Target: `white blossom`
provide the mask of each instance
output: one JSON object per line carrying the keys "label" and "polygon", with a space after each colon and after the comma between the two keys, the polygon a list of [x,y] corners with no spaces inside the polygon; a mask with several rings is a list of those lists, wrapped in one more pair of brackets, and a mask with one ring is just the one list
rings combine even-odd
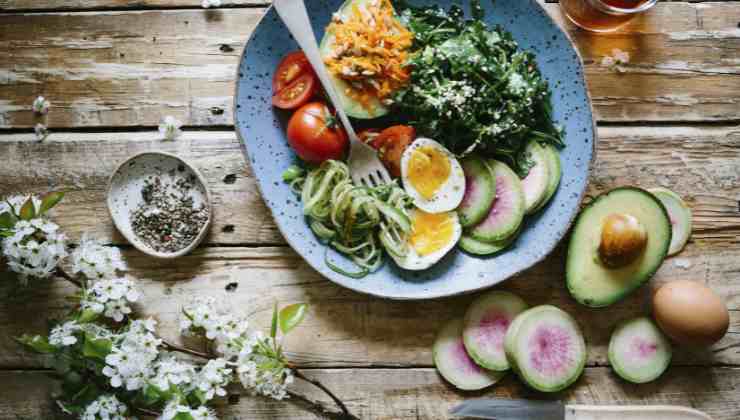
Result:
{"label": "white blossom", "polygon": [[177,399],[174,399],[167,404],[164,409],[162,415],[157,418],[157,420],[173,420],[180,414],[189,414],[193,420],[218,420],[218,419],[213,411],[204,406],[201,406],[197,408],[192,408],[186,405],[181,405]]}
{"label": "white blossom", "polygon": [[209,340],[215,340],[217,351],[228,358],[237,356],[241,349],[241,341],[247,338],[248,322],[246,318],[226,312],[224,308],[218,306],[215,297],[196,297],[182,309],[184,315],[180,323],[182,334],[190,334],[202,331]]}
{"label": "white blossom", "polygon": [[81,302],[82,309],[88,309],[99,314],[101,313],[117,322],[122,321],[132,310],[130,304],[137,301],[140,296],[140,292],[131,280],[127,278],[115,278],[117,279],[102,280],[92,283],[84,292]]}
{"label": "white blossom", "polygon": [[195,367],[190,363],[177,359],[172,353],[166,353],[157,360],[154,367],[156,372],[155,376],[150,379],[150,383],[163,391],[169,390],[171,386],[183,386],[191,384],[196,374]]}
{"label": "white blossom", "polygon": [[81,273],[89,279],[101,279],[114,277],[117,271],[126,271],[127,267],[122,258],[120,250],[114,247],[104,246],[101,241],[91,237],[86,233],[84,233],[78,248],[73,251],[71,256],[73,274]]}
{"label": "white blossom", "polygon": [[77,333],[82,330],[82,326],[76,321],[72,320],[56,326],[52,329],[49,335],[48,341],[52,346],[59,347],[74,345],[78,340],[76,336]]}
{"label": "white blossom", "polygon": [[203,0],[202,3],[202,7],[205,8],[216,7],[220,7],[222,3],[221,0]]}
{"label": "white blossom", "polygon": [[182,132],[180,128],[183,124],[178,120],[171,116],[166,116],[162,121],[159,126],[159,131],[165,140],[175,140],[180,137]]}
{"label": "white blossom", "polygon": [[41,200],[38,196],[34,195],[14,195],[3,198],[0,202],[0,214],[8,212],[12,212],[13,214],[18,215],[22,207],[28,199],[29,197],[31,198],[35,208],[35,212],[38,213],[40,209]]}
{"label": "white blossom", "polygon": [[115,388],[125,386],[126,390],[137,390],[143,387],[148,379],[154,376],[155,372],[153,363],[159,354],[158,347],[163,342],[153,334],[156,323],[153,319],[132,321],[127,330],[116,338],[111,353],[107,355],[105,360],[106,364],[101,373],[110,378],[110,384]]}
{"label": "white blossom", "polygon": [[49,131],[46,125],[39,123],[37,123],[34,128],[34,132],[38,141],[40,142],[45,140],[48,136],[49,135]]}
{"label": "white blossom", "polygon": [[601,61],[601,66],[610,68],[615,70],[619,72],[624,72],[626,68],[622,67],[630,62],[630,54],[627,52],[617,48],[613,48],[611,52],[611,56],[609,55],[604,56]]}
{"label": "white blossom", "polygon": [[126,420],[130,418],[126,415],[128,410],[126,405],[118,400],[115,395],[101,395],[94,401],[89,404],[81,415],[79,420]]}
{"label": "white blossom", "polygon": [[277,400],[281,400],[287,397],[287,388],[294,380],[293,372],[279,360],[269,357],[255,347],[258,342],[263,342],[268,346],[275,345],[271,338],[264,338],[261,332],[256,332],[250,337],[249,342],[245,344],[237,360],[237,373],[241,383],[246,389],[254,394],[267,396]]}
{"label": "white blossom", "polygon": [[59,226],[40,217],[29,221],[20,220],[14,226],[12,235],[3,239],[2,246],[2,251],[7,261],[8,268],[19,274],[22,283],[27,283],[28,277],[37,278],[48,278],[55,270],[60,260],[68,256],[65,243],[66,236],[58,232]]}
{"label": "white blossom", "polygon": [[195,388],[202,392],[206,400],[210,400],[217,396],[223,396],[227,395],[225,387],[230,383],[231,379],[232,369],[227,368],[227,360],[219,358],[210,360],[206,365],[202,367],[195,378],[194,382]]}
{"label": "white blossom", "polygon": [[34,101],[32,105],[33,111],[38,114],[44,115],[48,113],[50,105],[50,102],[42,96],[38,96]]}

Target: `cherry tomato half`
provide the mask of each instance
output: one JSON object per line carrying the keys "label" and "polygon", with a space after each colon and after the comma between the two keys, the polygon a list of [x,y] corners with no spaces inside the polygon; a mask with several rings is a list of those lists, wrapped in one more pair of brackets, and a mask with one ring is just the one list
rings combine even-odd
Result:
{"label": "cherry tomato half", "polygon": [[289,121],[287,129],[288,142],[302,160],[312,163],[319,163],[329,159],[343,159],[348,143],[348,137],[345,131],[326,105],[321,102],[311,102],[298,109],[293,115]]}
{"label": "cherry tomato half", "polygon": [[313,72],[312,68],[305,55],[302,51],[294,51],[285,56],[278,65],[274,74],[272,83],[273,95],[280,91],[303,73],[308,72]]}
{"label": "cherry tomato half", "polygon": [[401,177],[401,158],[405,150],[416,138],[416,131],[413,127],[402,125],[395,125],[387,128],[372,136],[368,142],[372,147],[378,150],[380,159],[393,177]]}
{"label": "cherry tomato half", "polygon": [[314,95],[318,87],[318,81],[316,76],[312,73],[303,73],[295,79],[281,90],[274,94],[272,100],[273,105],[282,109],[295,109],[308,102]]}

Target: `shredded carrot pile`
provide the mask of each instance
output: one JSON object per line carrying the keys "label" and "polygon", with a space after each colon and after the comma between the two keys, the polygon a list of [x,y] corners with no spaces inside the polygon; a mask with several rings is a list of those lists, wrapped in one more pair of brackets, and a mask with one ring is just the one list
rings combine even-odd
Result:
{"label": "shredded carrot pile", "polygon": [[324,60],[331,74],[348,82],[349,86],[346,93],[365,107],[369,107],[372,98],[383,100],[408,81],[411,72],[405,66],[414,35],[396,19],[390,0],[376,0],[368,3],[366,9],[353,4],[351,13],[342,19],[336,17],[327,29],[335,38],[333,49]]}

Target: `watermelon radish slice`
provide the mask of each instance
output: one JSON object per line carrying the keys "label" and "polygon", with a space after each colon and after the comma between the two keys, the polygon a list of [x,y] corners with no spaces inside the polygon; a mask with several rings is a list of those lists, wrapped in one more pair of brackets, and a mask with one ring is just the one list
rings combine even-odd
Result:
{"label": "watermelon radish slice", "polygon": [[488,159],[487,164],[492,171],[496,182],[496,197],[487,216],[469,231],[470,237],[483,242],[497,242],[505,239],[513,235],[522,223],[525,211],[525,200],[521,180],[505,163]]}
{"label": "watermelon radish slice", "polygon": [[543,146],[538,142],[533,140],[528,143],[525,150],[534,164],[527,175],[522,181],[525,201],[525,213],[530,214],[537,210],[546,197],[548,184],[550,177],[550,167],[548,161],[548,155]]}
{"label": "watermelon radish slice", "polygon": [[675,255],[681,251],[689,239],[692,229],[692,214],[691,210],[681,197],[672,191],[665,188],[657,187],[648,190],[658,198],[667,210],[671,224],[672,230],[672,238],[669,248],[668,255]]}
{"label": "watermelon radish slice", "polygon": [[469,356],[465,349],[462,337],[463,325],[463,319],[454,319],[443,326],[438,334],[433,347],[433,360],[438,371],[449,383],[462,390],[479,390],[494,384],[504,376],[505,372],[496,372],[484,369],[475,363]]}
{"label": "watermelon radish slice", "polygon": [[549,171],[548,183],[544,199],[542,201],[531,213],[535,213],[545,207],[546,204],[552,199],[558,188],[562,175],[562,170],[559,152],[554,146],[548,144],[543,146],[547,159]]}
{"label": "watermelon radish slice", "polygon": [[507,329],[517,315],[527,309],[528,305],[518,296],[512,293],[504,291],[493,291],[481,296],[469,306],[464,319],[463,340],[467,352],[476,363],[487,369],[498,371],[507,371],[510,367],[504,351],[503,344]]}
{"label": "watermelon radish slice", "polygon": [[484,242],[476,240],[466,233],[463,233],[458,243],[459,247],[466,252],[475,255],[484,256],[493,255],[506,249],[514,243],[518,236],[521,229],[519,229],[510,237],[500,241],[494,242]]}
{"label": "watermelon radish slice", "polygon": [[[547,305],[533,308],[520,314],[508,331],[505,340],[505,349],[507,357],[511,357],[510,363],[522,380],[533,389],[543,392],[557,392],[567,387],[576,381],[583,371],[586,360],[586,345],[579,326],[571,316],[556,307]],[[523,318],[517,322],[518,317]]]}
{"label": "watermelon radish slice", "polygon": [[653,381],[663,374],[669,365],[672,357],[672,348],[670,342],[653,321],[646,317],[635,318],[619,325],[613,333],[609,345],[608,356],[611,366],[618,375],[627,381],[640,384]]}
{"label": "watermelon radish slice", "polygon": [[492,172],[483,160],[475,156],[468,156],[460,162],[465,176],[465,192],[461,203],[457,209],[460,222],[463,227],[467,227],[475,225],[484,219],[488,213],[493,203],[496,192],[496,186],[495,179]]}

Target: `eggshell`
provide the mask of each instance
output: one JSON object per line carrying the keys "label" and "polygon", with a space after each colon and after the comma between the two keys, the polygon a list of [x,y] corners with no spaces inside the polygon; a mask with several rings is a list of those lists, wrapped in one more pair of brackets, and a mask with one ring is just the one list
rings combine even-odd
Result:
{"label": "eggshell", "polygon": [[713,344],[724,336],[729,326],[729,313],[721,298],[710,289],[700,283],[692,281],[674,281],[664,285],[657,290],[653,297],[653,314],[657,323],[666,334],[678,343],[691,346],[701,345],[705,346]]}

